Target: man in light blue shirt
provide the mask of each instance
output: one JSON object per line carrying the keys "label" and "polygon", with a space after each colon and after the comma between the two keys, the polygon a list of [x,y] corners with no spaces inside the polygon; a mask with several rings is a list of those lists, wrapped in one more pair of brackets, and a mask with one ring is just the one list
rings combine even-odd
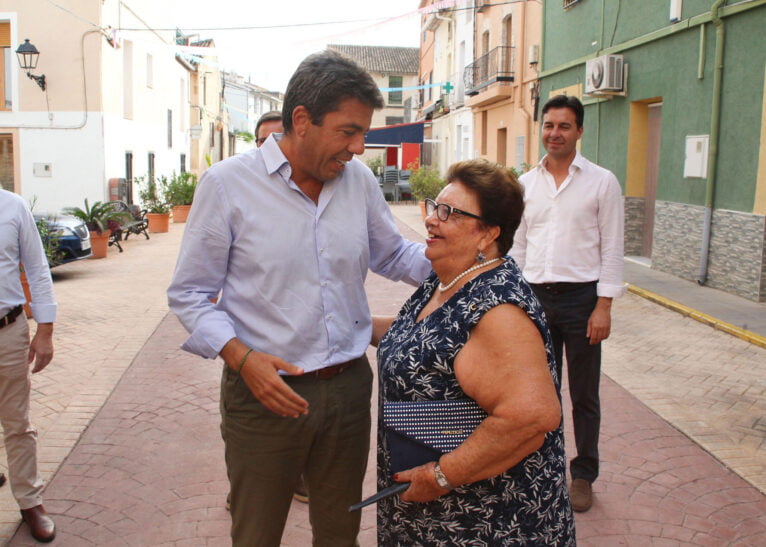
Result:
{"label": "man in light blue shirt", "polygon": [[[22,519],[29,525],[31,535],[38,541],[49,542],[56,538],[55,524],[46,512],[42,504],[43,481],[38,469],[37,454],[38,446],[36,429],[30,422],[29,412],[31,387],[30,364],[34,361],[31,373],[41,372],[51,361],[54,353],[53,334],[57,309],[48,262],[33,215],[21,196],[0,188],[0,414],[8,463],[9,478],[13,494],[21,510]],[[37,328],[30,341],[30,327],[22,307],[26,300],[20,277],[20,264],[23,264],[31,294],[31,309]],[[0,487],[5,481],[5,476],[0,473]]]}
{"label": "man in light blue shirt", "polygon": [[191,334],[181,347],[209,359],[220,355],[225,362],[221,395],[222,425],[232,497],[232,536],[234,545],[279,546],[295,483],[303,469],[310,496],[309,511],[316,545],[355,545],[360,521],[359,512],[349,513],[347,507],[360,500],[370,438],[371,369],[364,355],[371,338],[371,319],[363,284],[369,269],[390,279],[417,285],[431,270],[421,245],[402,239],[373,175],[354,155],[364,152],[364,138],[374,110],[384,105],[373,79],[353,62],[329,50],[304,59],[288,85],[283,108],[284,136],[271,135],[262,147],[212,166],[201,179],[187,225],[174,277],[168,292],[170,306]]}

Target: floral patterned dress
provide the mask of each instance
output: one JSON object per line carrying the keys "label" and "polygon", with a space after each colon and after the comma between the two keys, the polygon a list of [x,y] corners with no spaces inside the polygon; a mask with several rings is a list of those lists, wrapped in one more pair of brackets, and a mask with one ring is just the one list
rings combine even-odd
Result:
{"label": "floral patterned dress", "polygon": [[[541,448],[501,475],[459,487],[448,494],[427,503],[403,502],[397,495],[378,501],[378,540],[380,546],[417,545],[432,546],[575,545],[574,519],[566,487],[563,429],[559,428],[547,435]],[[378,353],[381,408],[383,401],[445,400],[466,398],[455,377],[454,359],[467,341],[471,330],[488,310],[503,303],[515,304],[525,311],[541,332],[545,345],[550,370],[558,389],[551,343],[542,309],[511,258],[507,257],[503,264],[476,277],[463,286],[443,305],[421,321],[416,318],[438,287],[439,281],[433,272],[407,302],[379,345]],[[378,488],[382,489],[392,484],[386,440],[379,420],[378,433]]]}

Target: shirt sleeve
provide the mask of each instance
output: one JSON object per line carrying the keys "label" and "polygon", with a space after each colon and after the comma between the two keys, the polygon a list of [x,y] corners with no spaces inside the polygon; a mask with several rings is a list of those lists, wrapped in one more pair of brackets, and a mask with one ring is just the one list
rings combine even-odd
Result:
{"label": "shirt sleeve", "polygon": [[368,226],[370,257],[370,269],[374,272],[394,281],[403,281],[414,286],[418,285],[431,273],[431,263],[425,256],[425,244],[405,240],[396,226],[392,213],[386,203],[382,192],[375,186],[372,191],[368,192],[367,200],[368,206]]}
{"label": "shirt sleeve", "polygon": [[619,183],[613,173],[608,173],[599,204],[598,221],[601,245],[601,268],[597,291],[598,296],[616,298],[622,296],[625,292],[626,288],[623,282],[624,255],[624,215],[621,191]]}
{"label": "shirt sleeve", "polygon": [[36,323],[55,323],[57,309],[50,270],[45,251],[42,244],[36,224],[31,212],[26,207],[22,207],[22,216],[19,237],[20,260],[23,266],[29,284],[32,301],[30,305]]}
{"label": "shirt sleeve", "polygon": [[232,237],[228,225],[225,200],[219,184],[209,169],[202,177],[195,193],[195,198],[187,223],[173,278],[167,292],[169,308],[175,313],[190,335],[180,348],[198,355],[212,359],[216,357],[227,342],[236,336],[233,322],[226,312],[218,309],[211,299],[217,298],[224,282]]}

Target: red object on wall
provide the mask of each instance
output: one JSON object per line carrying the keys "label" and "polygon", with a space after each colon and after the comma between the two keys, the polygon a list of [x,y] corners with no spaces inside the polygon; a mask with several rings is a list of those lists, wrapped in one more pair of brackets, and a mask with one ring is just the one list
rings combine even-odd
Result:
{"label": "red object on wall", "polygon": [[387,147],[386,150],[386,166],[397,166],[398,162],[398,148],[394,147]]}
{"label": "red object on wall", "polygon": [[401,143],[402,153],[402,169],[410,169],[410,164],[414,162],[416,164],[415,167],[419,166],[420,150],[420,143]]}

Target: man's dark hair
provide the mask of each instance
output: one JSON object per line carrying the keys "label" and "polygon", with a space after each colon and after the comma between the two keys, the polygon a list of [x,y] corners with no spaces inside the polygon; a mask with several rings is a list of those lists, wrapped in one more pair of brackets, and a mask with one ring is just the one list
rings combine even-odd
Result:
{"label": "man's dark hair", "polygon": [[278,121],[282,121],[282,116],[281,112],[277,111],[270,111],[263,114],[259,119],[255,127],[255,137],[258,138],[258,132],[261,125],[266,122]]}
{"label": "man's dark hair", "polygon": [[310,55],[301,63],[289,81],[283,103],[282,117],[285,135],[292,131],[292,117],[294,109],[299,106],[305,106],[314,125],[321,125],[326,114],[337,110],[341,101],[348,99],[355,99],[374,109],[383,108],[384,104],[382,96],[372,77],[362,68],[353,61],[334,51],[327,50]]}
{"label": "man's dark hair", "polygon": [[569,108],[575,115],[577,128],[581,128],[583,126],[584,116],[584,108],[581,102],[577,97],[564,95],[556,95],[547,101],[543,107],[542,114],[545,115],[550,108]]}

